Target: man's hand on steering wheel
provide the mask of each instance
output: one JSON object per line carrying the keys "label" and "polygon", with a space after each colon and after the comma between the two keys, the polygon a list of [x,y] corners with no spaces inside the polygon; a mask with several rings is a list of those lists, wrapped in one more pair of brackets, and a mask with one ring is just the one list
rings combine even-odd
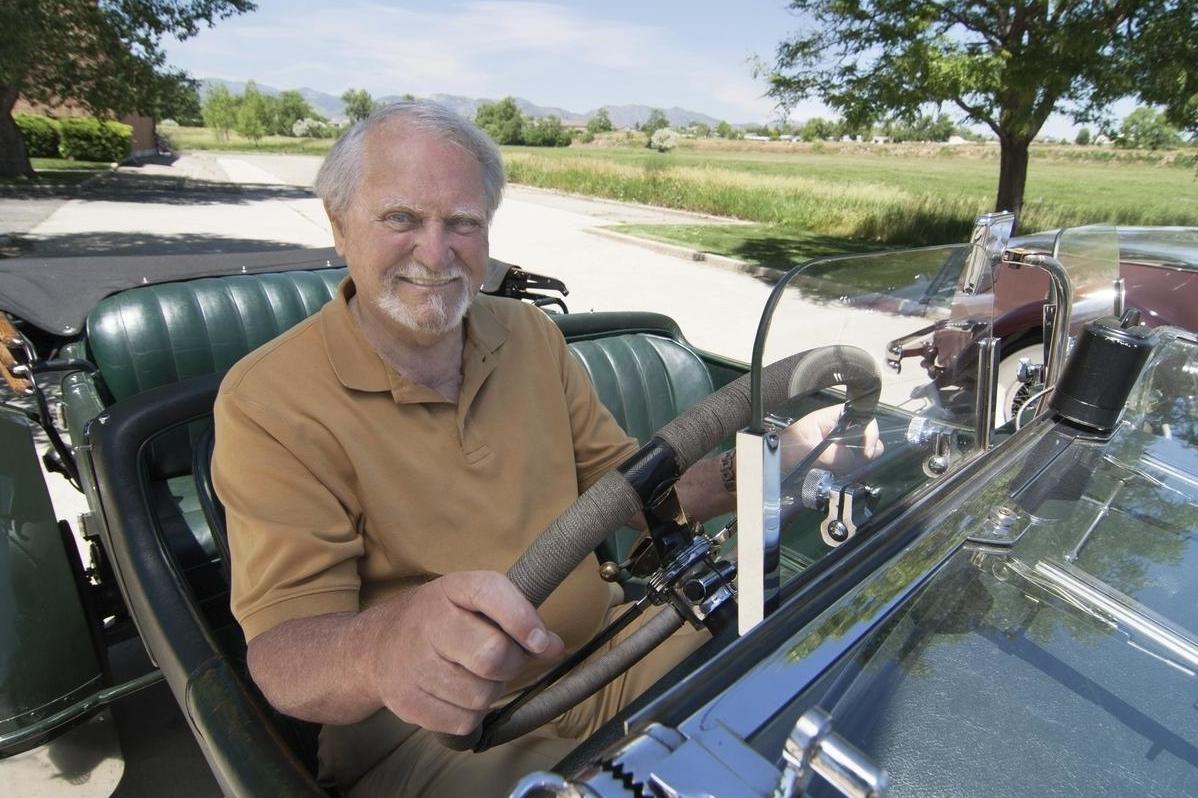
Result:
{"label": "man's hand on steering wheel", "polygon": [[[837,404],[816,410],[799,419],[782,432],[782,461],[783,473],[787,473],[819,446],[837,427],[842,421],[845,405]],[[884,448],[880,439],[877,422],[871,419],[868,424],[844,441],[836,441],[828,445],[812,465],[835,470],[845,469],[866,460],[871,460],[881,455]]]}
{"label": "man's hand on steering wheel", "polygon": [[367,671],[382,703],[404,721],[438,732],[462,734],[476,728],[493,703],[507,691],[506,684],[528,669],[534,659],[548,664],[561,658],[565,648],[560,638],[545,625],[536,610],[505,575],[487,571],[452,573],[413,589],[376,608],[373,626],[376,633],[368,652]]}

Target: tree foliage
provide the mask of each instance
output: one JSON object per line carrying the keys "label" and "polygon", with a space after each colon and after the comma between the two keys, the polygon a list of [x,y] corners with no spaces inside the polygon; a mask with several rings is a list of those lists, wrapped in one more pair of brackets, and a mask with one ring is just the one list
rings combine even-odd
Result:
{"label": "tree foliage", "polygon": [[482,103],[476,113],[475,123],[489,135],[497,144],[504,145],[519,144],[523,142],[525,120],[513,97],[508,96],[496,103]]}
{"label": "tree foliage", "polygon": [[1017,0],[999,3],[967,0],[792,0],[791,6],[806,22],[802,31],[779,45],[773,65],[758,64],[770,84],[769,92],[785,106],[815,95],[840,112],[849,124],[866,124],[888,115],[916,116],[929,104],[951,104],[968,120],[989,126],[1002,144],[997,207],[1020,211],[1030,144],[1054,110],[1070,112],[1077,120],[1099,118],[1112,100],[1131,93],[1164,106],[1179,119],[1198,115],[1198,0]]}
{"label": "tree foliage", "polygon": [[592,118],[588,120],[586,128],[589,133],[594,134],[613,131],[614,127],[606,107],[599,109]]}
{"label": "tree foliage", "polygon": [[641,130],[651,137],[653,133],[660,129],[669,128],[669,120],[661,109],[654,108],[650,112],[648,119],[641,125]]}
{"label": "tree foliage", "polygon": [[234,128],[239,134],[256,143],[269,132],[271,121],[271,106],[266,97],[257,87],[255,82],[252,80],[247,83],[237,110]]}
{"label": "tree foliage", "polygon": [[1122,122],[1119,135],[1116,140],[1116,144],[1121,147],[1156,150],[1179,146],[1182,142],[1181,135],[1167,120],[1164,113],[1145,107],[1140,107],[1131,112]]}
{"label": "tree foliage", "polygon": [[227,140],[229,131],[233,129],[237,123],[238,109],[240,100],[230,92],[224,84],[213,84],[206,89],[201,108],[201,114],[205,126],[214,129],[218,140]]}
{"label": "tree foliage", "polygon": [[720,120],[717,124],[715,130],[716,135],[723,139],[732,139],[740,137],[735,129],[730,123],[725,120]]}
{"label": "tree foliage", "polygon": [[70,99],[97,113],[154,113],[161,97],[177,88],[186,76],[167,67],[160,42],[165,35],[185,39],[196,34],[202,25],[255,8],[251,0],[102,0],[93,3],[81,0],[0,0],[0,167],[0,177],[33,174],[11,114],[18,96],[48,104]]}
{"label": "tree foliage", "polygon": [[355,123],[366,118],[380,106],[365,89],[349,89],[340,96],[344,104],[344,113],[351,123]]}
{"label": "tree foliage", "polygon": [[1091,145],[1092,137],[1091,131],[1086,127],[1082,127],[1076,135],[1075,144],[1083,146]]}

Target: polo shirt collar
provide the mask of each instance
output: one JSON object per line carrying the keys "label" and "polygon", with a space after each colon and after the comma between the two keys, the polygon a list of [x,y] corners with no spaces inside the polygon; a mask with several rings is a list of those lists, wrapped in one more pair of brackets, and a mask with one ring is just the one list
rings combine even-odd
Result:
{"label": "polo shirt collar", "polygon": [[[383,392],[408,393],[403,387],[417,388],[391,369],[368,343],[347,303],[356,291],[351,279],[347,276],[339,285],[335,297],[321,309],[320,322],[327,357],[340,382],[348,389],[370,392]],[[475,299],[465,317],[466,340],[463,355],[463,370],[468,373],[474,363],[484,362],[506,342],[509,331],[490,306],[490,298],[480,294]]]}

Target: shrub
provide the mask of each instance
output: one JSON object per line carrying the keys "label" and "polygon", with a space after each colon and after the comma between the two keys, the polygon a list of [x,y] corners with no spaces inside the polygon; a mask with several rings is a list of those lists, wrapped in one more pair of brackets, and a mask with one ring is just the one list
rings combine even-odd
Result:
{"label": "shrub", "polygon": [[60,129],[57,120],[49,117],[22,113],[13,114],[14,121],[22,136],[29,157],[45,157],[54,158],[59,156]]}
{"label": "shrub", "polygon": [[119,122],[88,117],[68,117],[59,121],[61,134],[59,153],[64,158],[79,160],[120,162],[127,158],[131,152],[132,128],[128,125]]}
{"label": "shrub", "polygon": [[336,138],[341,130],[337,126],[322,120],[307,117],[295,121],[290,132],[292,136],[300,138]]}
{"label": "shrub", "polygon": [[672,129],[666,128],[661,128],[654,131],[650,138],[648,146],[660,152],[666,152],[677,146],[678,140],[678,136]]}

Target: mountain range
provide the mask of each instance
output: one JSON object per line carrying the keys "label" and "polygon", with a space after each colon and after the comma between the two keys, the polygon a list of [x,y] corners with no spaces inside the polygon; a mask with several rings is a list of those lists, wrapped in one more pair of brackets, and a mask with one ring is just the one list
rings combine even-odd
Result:
{"label": "mountain range", "polygon": [[[581,112],[555,107],[538,105],[523,98],[515,97],[516,104],[527,117],[536,118],[554,115],[567,124],[581,124],[592,118],[601,108]],[[344,104],[340,97],[306,87],[296,89],[317,112],[333,120],[345,119]],[[604,105],[615,128],[631,128],[646,121],[654,108],[643,105]],[[473,119],[480,105],[498,101],[491,98],[472,98],[458,95],[434,94],[427,97],[448,107],[468,118]],[[677,107],[660,109],[674,127],[682,127],[698,122],[714,127],[720,120],[703,113]],[[201,96],[209,86],[224,85],[232,94],[241,95],[247,83],[213,78],[205,78],[200,81]],[[282,90],[262,84],[256,84],[259,91],[271,96],[279,94]],[[402,95],[389,95],[374,99],[384,103],[400,100]]]}

